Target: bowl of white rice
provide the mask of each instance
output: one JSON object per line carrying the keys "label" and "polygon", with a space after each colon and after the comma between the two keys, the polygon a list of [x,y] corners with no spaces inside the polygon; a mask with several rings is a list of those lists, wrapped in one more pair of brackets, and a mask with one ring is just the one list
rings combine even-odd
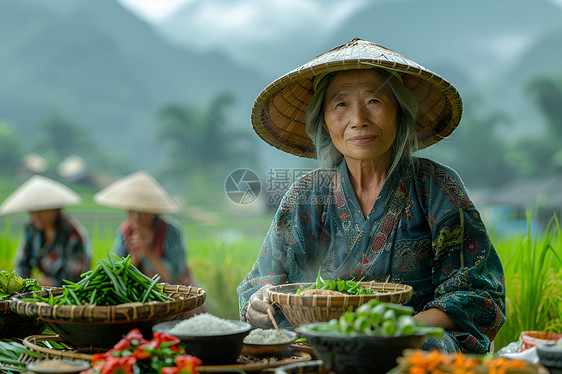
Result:
{"label": "bowl of white rice", "polygon": [[285,329],[281,329],[278,331],[274,329],[263,329],[257,328],[250,331],[250,333],[244,338],[242,353],[249,355],[258,357],[275,356],[286,350],[298,337],[296,332]]}
{"label": "bowl of white rice", "polygon": [[202,313],[187,319],[170,321],[157,324],[153,326],[153,331],[172,335],[178,338],[184,346],[187,353],[201,359],[203,365],[223,365],[235,363],[242,352],[243,340],[253,327],[249,323],[236,320],[223,319],[207,313]]}

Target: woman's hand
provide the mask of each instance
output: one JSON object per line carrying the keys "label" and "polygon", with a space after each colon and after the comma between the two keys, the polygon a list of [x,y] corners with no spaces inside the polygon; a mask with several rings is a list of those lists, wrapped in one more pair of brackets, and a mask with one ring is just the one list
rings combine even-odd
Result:
{"label": "woman's hand", "polygon": [[[161,257],[156,253],[154,251],[152,247],[152,233],[147,230],[143,230],[139,228],[134,230],[131,234],[127,243],[128,250],[131,255],[131,264],[138,267],[144,257],[149,261],[154,268],[156,274],[161,275],[161,281],[170,283],[175,280],[171,279],[170,273],[164,264]],[[146,269],[142,269],[146,276],[152,277],[155,274]]]}
{"label": "woman's hand", "polygon": [[421,322],[434,327],[440,327],[446,330],[454,330],[458,329],[457,324],[444,312],[436,308],[432,308],[425,311],[423,311],[413,316],[413,319],[417,322]]}
{"label": "woman's hand", "polygon": [[276,314],[273,307],[267,300],[266,289],[273,285],[265,285],[257,291],[250,297],[248,309],[246,315],[247,321],[253,326],[265,329],[270,329],[274,327],[268,315],[268,310],[270,310],[272,315]]}
{"label": "woman's hand", "polygon": [[133,265],[138,267],[143,258],[151,251],[152,239],[152,234],[147,230],[143,229],[137,225],[131,225],[132,229],[132,232],[127,241],[126,245],[128,250],[131,255],[131,262]]}

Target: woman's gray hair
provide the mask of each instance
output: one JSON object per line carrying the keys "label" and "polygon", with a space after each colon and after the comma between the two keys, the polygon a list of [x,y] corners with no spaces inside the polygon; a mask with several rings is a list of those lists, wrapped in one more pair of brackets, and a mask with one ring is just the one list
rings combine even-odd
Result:
{"label": "woman's gray hair", "polygon": [[[397,102],[397,114],[398,120],[396,138],[392,146],[392,164],[387,175],[391,174],[402,160],[410,162],[412,154],[418,149],[418,143],[415,120],[419,103],[412,92],[407,88],[397,76],[383,69],[375,69],[374,70],[386,83],[392,92]],[[343,155],[337,150],[324,126],[325,97],[328,88],[333,81],[337,72],[333,72],[322,78],[317,85],[315,93],[308,106],[306,118],[306,131],[315,145],[317,157],[321,168],[332,169],[339,165],[343,159]]]}

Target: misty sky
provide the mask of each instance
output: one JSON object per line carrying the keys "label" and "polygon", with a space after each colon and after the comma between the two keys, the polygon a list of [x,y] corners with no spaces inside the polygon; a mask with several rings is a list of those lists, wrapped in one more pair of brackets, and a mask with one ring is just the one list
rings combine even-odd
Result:
{"label": "misty sky", "polygon": [[[267,75],[278,76],[279,72],[291,67],[293,63],[285,54],[288,47],[296,56],[304,50],[318,51],[314,48],[336,37],[333,33],[343,24],[360,15],[363,9],[373,4],[372,0],[207,0],[118,0],[125,6],[176,41],[192,49],[201,51],[222,50],[240,63],[253,66]],[[471,78],[481,80],[493,75],[505,63],[516,59],[545,29],[538,20],[534,22],[532,12],[526,17],[525,10],[514,6],[509,0],[496,0],[495,9],[507,9],[504,14],[487,14],[487,2],[466,3],[472,10],[454,20],[449,19],[442,22],[455,26],[459,23],[475,23],[475,33],[459,35],[464,39],[457,42],[462,45],[463,59],[475,55],[487,60],[487,64],[481,65]],[[436,36],[429,32],[435,32],[435,7],[442,3],[427,1],[427,14],[423,14],[415,24],[401,25],[388,20],[376,20],[391,36],[386,35],[382,40],[371,40],[401,52],[395,38],[417,37],[407,32],[408,27],[418,30],[420,34],[434,39],[439,44],[444,36]],[[521,28],[514,27],[502,29],[504,16],[528,22],[521,22]],[[378,4],[396,3],[423,5],[425,0],[376,0]],[[450,58],[453,63],[460,63],[446,53],[459,54],[460,50],[444,51],[442,59]],[[558,5],[562,12],[562,0],[539,0]],[[305,62],[300,57],[295,59],[295,67]],[[282,69],[277,65],[281,59],[286,59]],[[530,9],[537,0],[528,0]],[[184,13],[178,19],[177,14],[181,9]],[[444,29],[456,38],[454,31]],[[496,22],[500,27],[489,27]],[[387,29],[400,26],[396,31]],[[404,54],[411,57],[408,49]],[[177,31],[180,25],[182,35]],[[390,45],[384,44],[388,40]]]}

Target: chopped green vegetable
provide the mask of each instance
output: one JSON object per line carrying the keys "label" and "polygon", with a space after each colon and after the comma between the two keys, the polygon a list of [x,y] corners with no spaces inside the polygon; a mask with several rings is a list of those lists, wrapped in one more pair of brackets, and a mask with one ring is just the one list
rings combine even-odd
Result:
{"label": "chopped green vegetable", "polygon": [[361,286],[359,283],[352,280],[343,281],[338,277],[338,281],[330,280],[323,280],[321,276],[321,269],[319,269],[316,282],[304,289],[298,289],[295,293],[300,294],[303,290],[319,289],[336,291],[353,295],[374,294],[378,293],[377,291]]}
{"label": "chopped green vegetable", "polygon": [[422,335],[426,334],[430,337],[443,337],[443,329],[429,326],[425,324],[416,322],[413,318],[414,309],[412,307],[383,302],[373,299],[357,308],[355,312],[347,311],[337,319],[333,319],[326,323],[321,323],[314,326],[313,329],[320,332],[341,333],[349,335],[364,335],[395,336],[418,334]]}

